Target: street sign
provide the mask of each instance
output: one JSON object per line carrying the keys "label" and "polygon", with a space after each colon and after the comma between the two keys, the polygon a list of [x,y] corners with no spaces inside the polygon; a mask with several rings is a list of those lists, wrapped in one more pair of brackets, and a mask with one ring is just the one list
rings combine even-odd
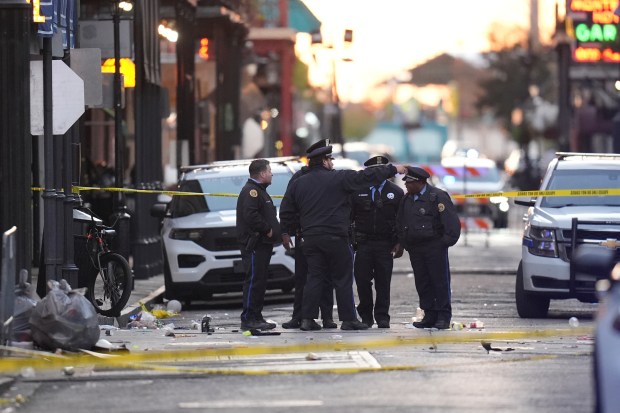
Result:
{"label": "street sign", "polygon": [[[63,62],[59,60],[52,60],[52,83],[53,135],[63,135],[75,123],[84,112],[85,108],[84,97],[84,81]],[[30,61],[30,86],[31,96],[30,100],[31,118],[31,135],[44,135],[43,106],[43,61]]]}

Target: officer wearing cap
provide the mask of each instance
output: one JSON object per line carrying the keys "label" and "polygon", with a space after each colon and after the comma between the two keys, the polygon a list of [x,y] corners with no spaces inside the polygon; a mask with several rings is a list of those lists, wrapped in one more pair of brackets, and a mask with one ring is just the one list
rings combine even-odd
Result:
{"label": "officer wearing cap", "polygon": [[424,312],[423,320],[412,323],[416,328],[428,328],[449,329],[452,315],[450,276],[448,257],[448,248],[456,243],[460,236],[460,221],[450,197],[446,192],[431,185],[426,180],[431,176],[424,169],[417,167],[408,167],[404,179],[407,192],[403,198],[397,214],[399,241],[409,253],[419,299],[420,307]]}
{"label": "officer wearing cap", "polygon": [[[357,310],[364,323],[371,327],[376,320],[378,328],[389,328],[390,287],[393,267],[393,259],[402,256],[403,250],[400,246],[396,231],[396,214],[404,192],[400,187],[388,180],[384,180],[379,184],[361,189],[352,195],[352,230],[355,250],[354,273],[359,299]],[[367,160],[364,164],[367,168],[373,168],[379,165],[386,165],[390,162],[385,156],[376,156]],[[373,306],[373,279],[375,287],[376,299]]]}
{"label": "officer wearing cap", "polygon": [[[303,252],[302,240],[303,236],[300,229],[298,216],[294,221],[290,223],[290,228],[282,227],[282,241],[285,248],[290,251],[292,242],[289,234],[295,234],[295,240],[294,256],[295,260],[295,290],[293,311],[291,320],[282,323],[282,327],[286,329],[297,329],[301,327],[301,314],[304,288],[307,280],[308,266],[306,258]],[[331,284],[326,284],[319,305],[322,321],[323,328],[337,328],[337,324],[333,321],[333,288]],[[326,147],[330,144],[329,139],[322,139],[310,146],[307,150],[308,154],[319,148]],[[292,176],[287,187],[300,177],[306,174],[309,170],[309,166],[304,166]]]}
{"label": "officer wearing cap", "polygon": [[304,253],[308,262],[308,274],[303,296],[301,329],[305,331],[322,329],[320,325],[313,320],[318,316],[319,304],[326,284],[331,281],[335,290],[342,330],[359,330],[368,329],[367,325],[360,322],[357,318],[352,288],[353,252],[349,241],[350,207],[350,195],[356,191],[382,182],[398,173],[405,173],[407,169],[403,166],[383,165],[358,171],[333,169],[332,146],[328,145],[311,150],[308,154],[309,162],[309,171],[291,183],[286,192],[280,208],[280,217],[285,228],[290,228],[295,219],[299,219],[299,224],[303,235]]}
{"label": "officer wearing cap", "polygon": [[249,166],[250,177],[240,193],[237,201],[236,216],[236,224],[237,236],[245,272],[245,277],[243,289],[243,309],[241,315],[241,330],[255,329],[266,330],[275,328],[275,323],[269,323],[263,317],[262,312],[270,261],[272,255],[274,243],[278,243],[281,238],[281,229],[277,216],[277,212],[272,200],[266,189],[271,184],[273,176],[269,161],[265,159],[252,160]]}

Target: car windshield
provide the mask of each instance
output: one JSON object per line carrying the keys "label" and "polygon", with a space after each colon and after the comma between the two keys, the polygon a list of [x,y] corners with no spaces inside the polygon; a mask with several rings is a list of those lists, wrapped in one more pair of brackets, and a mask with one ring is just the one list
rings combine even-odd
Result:
{"label": "car windshield", "polygon": [[[552,190],[593,189],[616,189],[620,187],[620,170],[556,170],[549,182],[547,189]],[[620,206],[620,196],[596,195],[598,196],[572,196],[544,197],[541,202],[541,207],[558,208],[569,206]]]}
{"label": "car windshield", "polygon": [[[172,201],[171,210],[173,217],[178,217],[190,215],[196,213],[229,210],[236,210],[237,196],[247,181],[247,175],[229,176],[219,176],[206,177],[196,180],[185,180],[180,183],[179,191],[188,192],[215,193],[234,194],[234,196],[174,196]],[[274,173],[272,183],[268,188],[268,192],[273,198],[274,206],[279,207],[281,200],[280,196],[284,195],[288,183],[292,175],[290,172]]]}

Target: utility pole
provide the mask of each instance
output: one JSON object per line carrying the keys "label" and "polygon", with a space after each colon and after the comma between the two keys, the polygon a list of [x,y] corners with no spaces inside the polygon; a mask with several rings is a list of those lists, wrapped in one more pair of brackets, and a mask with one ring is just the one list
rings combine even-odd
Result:
{"label": "utility pole", "polygon": [[17,227],[16,269],[24,268],[30,271],[32,260],[32,189],[32,176],[31,172],[32,156],[32,137],[30,133],[30,98],[29,47],[32,12],[32,7],[27,0],[5,0],[0,3],[0,25],[2,32],[0,39],[0,60],[2,67],[0,71],[0,183],[4,193],[0,197],[0,232],[8,231],[13,225]]}
{"label": "utility pole", "polygon": [[[120,24],[121,10],[120,1],[114,0],[112,14],[115,69],[113,83],[115,139],[115,184],[116,188],[123,188],[124,182],[124,167],[125,141],[123,131],[122,93],[121,84],[120,61]],[[125,194],[120,191],[115,194],[113,199],[114,219],[115,225],[117,233],[116,238],[116,251],[128,260],[130,252],[130,232],[129,227],[130,223],[130,219],[125,202]]]}

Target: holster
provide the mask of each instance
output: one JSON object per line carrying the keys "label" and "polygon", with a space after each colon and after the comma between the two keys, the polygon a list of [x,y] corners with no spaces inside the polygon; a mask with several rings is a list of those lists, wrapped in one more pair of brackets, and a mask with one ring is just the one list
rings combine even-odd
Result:
{"label": "holster", "polygon": [[253,251],[255,250],[257,245],[260,238],[260,233],[256,232],[249,237],[245,247],[247,251]]}

